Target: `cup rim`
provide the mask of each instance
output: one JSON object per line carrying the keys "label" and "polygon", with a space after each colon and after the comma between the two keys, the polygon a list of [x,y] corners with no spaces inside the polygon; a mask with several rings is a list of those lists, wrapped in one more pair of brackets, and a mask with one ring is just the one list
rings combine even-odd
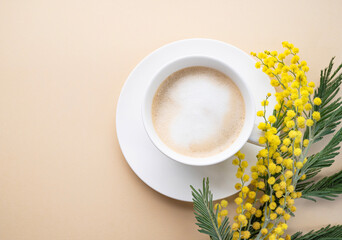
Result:
{"label": "cup rim", "polygon": [[[180,163],[193,166],[207,166],[217,164],[226,160],[234,155],[239,150],[240,150],[247,141],[252,132],[255,121],[255,106],[253,96],[247,83],[233,68],[223,61],[214,57],[205,55],[188,55],[170,61],[161,67],[151,79],[146,87],[141,109],[143,124],[146,132],[154,146],[162,153],[168,157]],[[245,122],[241,130],[239,135],[229,147],[217,154],[205,157],[193,157],[184,155],[176,152],[166,145],[160,138],[156,132],[152,123],[148,125],[148,118],[151,117],[151,110],[147,111],[146,101],[151,97],[150,90],[157,77],[171,65],[178,62],[194,58],[199,60],[199,58],[209,60],[218,63],[223,66],[232,73],[228,75],[238,87],[244,100],[245,110]],[[168,76],[174,72],[175,72],[187,67],[183,67],[171,72]],[[166,78],[164,78],[158,85],[157,90],[162,83]],[[239,88],[237,81],[239,80],[239,85],[241,84],[244,89]],[[247,106],[246,99],[249,103],[249,106]],[[149,111],[150,117],[146,116]],[[247,111],[247,107],[250,107],[249,111]],[[155,94],[154,91],[152,98],[152,100]],[[245,134],[241,135],[244,130]],[[201,66],[199,65],[191,65],[194,66]],[[234,74],[234,77],[230,76]],[[217,69],[216,70],[223,72]]]}

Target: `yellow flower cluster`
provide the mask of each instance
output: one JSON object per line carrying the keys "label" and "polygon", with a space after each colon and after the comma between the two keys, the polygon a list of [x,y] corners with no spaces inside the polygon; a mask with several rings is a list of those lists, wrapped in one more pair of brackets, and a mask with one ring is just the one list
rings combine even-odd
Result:
{"label": "yellow flower cluster", "polygon": [[[270,82],[272,86],[279,87],[279,91],[275,95],[277,103],[271,116],[266,117],[266,107],[269,103],[270,93],[262,103],[263,110],[257,112],[257,116],[262,117],[264,121],[259,124],[258,128],[263,131],[263,136],[259,138],[259,143],[265,146],[257,155],[257,164],[251,167],[251,185],[247,186],[250,176],[245,173],[248,163],[244,159],[244,155],[240,152],[236,153],[237,158],[233,160],[233,165],[238,166],[236,177],[242,182],[236,184],[235,188],[241,191],[235,201],[237,205],[235,221],[232,225],[233,239],[259,239],[280,240],[289,239],[289,236],[283,236],[287,227],[287,221],[291,218],[291,214],[297,210],[293,203],[295,199],[301,197],[301,192],[295,191],[297,181],[306,177],[301,171],[307,161],[306,154],[308,148],[312,142],[311,129],[321,117],[318,111],[313,110],[322,103],[320,98],[312,99],[315,83],[307,81],[306,72],[310,71],[305,61],[301,61],[298,55],[299,49],[287,42],[283,42],[284,52],[279,54],[275,51],[265,51],[261,53],[251,53],[260,60],[255,64],[256,68],[260,68],[271,78]],[[308,129],[309,133],[306,140],[304,139],[302,129]],[[258,233],[252,237],[252,232]],[[290,58],[289,63],[285,62]],[[223,216],[221,211],[219,216]]]}
{"label": "yellow flower cluster", "polygon": [[[242,183],[238,183],[234,186],[237,190],[241,190],[238,196],[235,200],[235,202],[238,206],[236,210],[236,214],[237,214],[234,218],[235,222],[232,225],[232,230],[234,231],[233,235],[234,239],[249,239],[252,233],[249,231],[247,226],[251,224],[251,217],[254,215],[261,215],[261,211],[256,209],[255,205],[256,201],[256,192],[251,190],[247,185],[250,178],[250,176],[244,173],[247,167],[248,167],[248,163],[245,159],[245,155],[239,151],[236,155],[237,158],[233,160],[233,164],[238,166],[236,177],[240,179]],[[241,230],[245,228],[248,230]],[[258,227],[255,224],[254,227]]]}
{"label": "yellow flower cluster", "polygon": [[217,221],[219,226],[220,226],[222,221],[222,217],[224,217],[228,215],[228,210],[226,209],[228,205],[228,201],[224,200],[223,200],[219,203],[215,204],[214,209],[215,211],[218,210],[218,214]]}

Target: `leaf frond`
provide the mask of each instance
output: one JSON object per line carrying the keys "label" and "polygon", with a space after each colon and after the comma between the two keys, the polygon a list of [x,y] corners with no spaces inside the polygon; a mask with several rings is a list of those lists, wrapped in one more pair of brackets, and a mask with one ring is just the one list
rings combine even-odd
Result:
{"label": "leaf frond", "polygon": [[217,209],[214,213],[213,202],[213,196],[209,188],[209,178],[203,180],[203,185],[202,190],[197,190],[191,185],[193,200],[195,215],[197,221],[196,225],[200,228],[198,231],[205,234],[209,235],[211,239],[216,240],[231,240],[232,238],[231,232],[231,228],[229,224],[229,218],[227,217],[224,218],[220,226],[217,221],[218,211]]}
{"label": "leaf frond", "polygon": [[331,239],[337,240],[341,240],[342,238],[342,225],[331,226],[329,225],[316,231],[310,231],[310,232],[303,235],[302,232],[298,232],[294,234],[291,236],[291,240],[333,240]]}
{"label": "leaf frond", "polygon": [[[320,106],[314,106],[314,110],[320,112],[322,118],[316,123],[312,136],[315,142],[322,140],[324,136],[326,136],[335,132],[337,127],[342,122],[342,103],[341,98],[335,98],[340,89],[342,82],[342,74],[340,70],[342,69],[342,63],[333,72],[334,61],[333,63],[334,58],[332,58],[327,68],[321,71],[320,84],[315,92],[314,97],[318,97],[321,98],[322,102]],[[295,190],[302,191],[313,183],[312,178],[318,174],[323,168],[330,167],[334,161],[334,158],[339,154],[340,146],[338,146],[342,141],[342,130],[339,129],[334,136],[324,148],[323,150],[316,154],[309,156],[307,162],[301,172],[306,172],[306,180],[299,180]],[[304,138],[308,138],[310,133],[308,127],[304,134]]]}
{"label": "leaf frond", "polygon": [[303,193],[302,198],[305,198],[311,200],[316,201],[315,198],[320,198],[328,200],[334,200],[334,198],[338,197],[339,194],[342,194],[342,169],[341,171],[336,173],[331,176],[325,177],[317,182],[313,183],[303,190],[302,195]]}

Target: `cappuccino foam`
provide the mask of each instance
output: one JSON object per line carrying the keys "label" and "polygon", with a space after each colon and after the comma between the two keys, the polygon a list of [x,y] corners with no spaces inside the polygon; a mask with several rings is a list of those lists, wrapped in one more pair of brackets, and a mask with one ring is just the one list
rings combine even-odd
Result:
{"label": "cappuccino foam", "polygon": [[212,68],[196,66],[182,69],[172,74],[166,79],[162,83],[155,94],[152,105],[152,119],[155,130],[162,141],[169,147],[178,153],[192,157],[208,157],[220,153],[229,147],[236,139],[239,135],[244,123],[245,113],[245,107],[243,98],[240,91],[233,81],[226,75]]}

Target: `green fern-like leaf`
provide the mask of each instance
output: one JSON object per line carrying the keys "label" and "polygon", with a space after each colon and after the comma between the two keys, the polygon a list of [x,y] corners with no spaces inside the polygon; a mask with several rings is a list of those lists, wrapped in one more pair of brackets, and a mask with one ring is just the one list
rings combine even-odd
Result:
{"label": "green fern-like leaf", "polygon": [[214,212],[213,205],[213,196],[209,188],[209,179],[203,179],[203,186],[202,190],[197,190],[192,186],[190,186],[192,190],[193,202],[194,206],[195,216],[197,221],[196,225],[198,225],[200,229],[198,231],[205,234],[209,235],[211,239],[216,240],[228,240],[232,239],[231,231],[229,223],[229,218],[225,217],[219,227],[217,220],[218,211]]}
{"label": "green fern-like leaf", "polygon": [[311,231],[308,233],[304,235],[302,235],[302,232],[298,232],[291,236],[291,240],[342,240],[342,225],[330,226],[329,224],[328,226],[320,229],[321,230],[315,231]]}
{"label": "green fern-like leaf", "polygon": [[[314,97],[320,97],[323,103],[319,106],[314,106],[314,110],[321,112],[321,119],[316,124],[312,133],[315,142],[319,141],[325,136],[335,132],[342,119],[342,103],[341,98],[334,99],[339,91],[342,83],[342,74],[340,71],[342,67],[341,63],[333,73],[332,71],[334,63],[333,62],[334,58],[332,58],[328,67],[321,71],[320,84],[315,92]],[[330,167],[334,161],[334,159],[339,153],[340,146],[338,146],[342,141],[342,130],[340,129],[329,142],[322,151],[309,157],[307,163],[301,171],[306,173],[306,181],[299,180],[299,181],[296,187],[296,191],[302,191],[315,182],[310,180],[319,173],[322,168]],[[308,138],[309,134],[309,130],[307,129],[304,134],[304,138]]]}
{"label": "green fern-like leaf", "polygon": [[328,200],[334,200],[334,198],[338,197],[338,194],[342,194],[342,171],[341,171],[337,173],[332,175],[333,176],[325,177],[317,182],[312,184],[303,190],[303,193],[302,198],[305,198],[311,200],[316,201],[315,198],[322,198]]}
{"label": "green fern-like leaf", "polygon": [[[336,128],[340,122],[342,118],[341,98],[340,97],[333,101],[340,89],[340,86],[342,82],[342,73],[338,72],[342,69],[342,64],[339,65],[336,70],[332,73],[334,62],[334,58],[332,58],[330,62],[328,67],[321,71],[320,84],[316,91],[315,90],[314,98],[318,97],[321,98],[322,102],[320,106],[314,106],[314,110],[321,112],[321,119],[317,123],[314,130],[313,134],[315,138],[315,142],[319,141],[325,136],[334,132]],[[304,134],[306,138],[309,133],[308,128]]]}
{"label": "green fern-like leaf", "polygon": [[[340,147],[339,145],[342,141],[342,127],[334,136],[324,148],[323,150],[318,153],[314,155],[309,157],[307,163],[306,163],[301,171],[306,173],[307,175],[307,179],[309,179],[316,175],[323,168],[331,166],[334,161],[334,159],[339,153]],[[308,187],[309,185],[313,183],[313,181],[299,181],[299,182],[296,188],[297,191],[302,191]]]}

